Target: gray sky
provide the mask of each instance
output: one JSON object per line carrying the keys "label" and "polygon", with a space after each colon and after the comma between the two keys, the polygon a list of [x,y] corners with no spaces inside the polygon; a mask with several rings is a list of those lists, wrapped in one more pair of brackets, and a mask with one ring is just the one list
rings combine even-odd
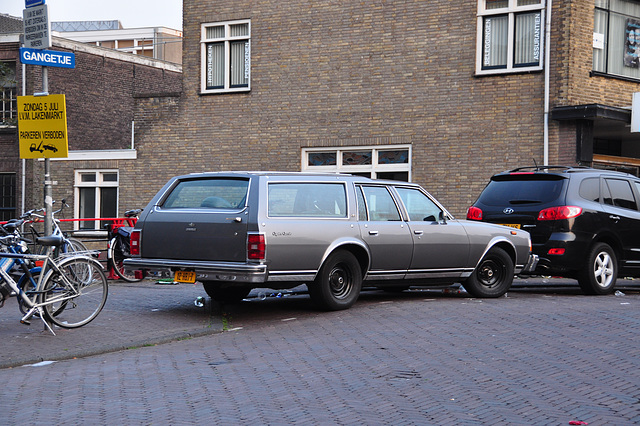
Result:
{"label": "gray sky", "polygon": [[[101,20],[119,20],[124,28],[131,28],[161,26],[182,30],[182,0],[52,0],[45,0],[48,6],[50,21],[78,21]],[[25,5],[25,0],[0,0],[0,13],[6,14],[22,18]]]}

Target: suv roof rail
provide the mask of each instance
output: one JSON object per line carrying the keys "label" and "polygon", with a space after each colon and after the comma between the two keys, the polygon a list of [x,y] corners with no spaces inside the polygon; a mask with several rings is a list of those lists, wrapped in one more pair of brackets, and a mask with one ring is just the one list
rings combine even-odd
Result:
{"label": "suv roof rail", "polygon": [[[533,172],[542,171],[549,171],[553,169],[563,170],[567,170],[577,168],[577,167],[557,165],[544,165],[540,166],[536,165],[534,166],[529,166],[521,167],[507,171],[507,173],[514,173],[526,171],[535,171]],[[581,167],[583,166],[578,166]]]}

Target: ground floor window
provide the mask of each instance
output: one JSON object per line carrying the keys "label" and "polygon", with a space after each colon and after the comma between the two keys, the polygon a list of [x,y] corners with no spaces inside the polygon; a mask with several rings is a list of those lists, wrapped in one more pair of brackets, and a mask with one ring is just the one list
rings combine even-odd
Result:
{"label": "ground floor window", "polygon": [[303,148],[302,153],[302,171],[335,172],[340,172],[380,179],[389,179],[403,181],[410,181],[411,145],[388,145],[386,146],[361,146],[324,148]]}
{"label": "ground floor window", "polygon": [[[75,209],[76,217],[83,219],[90,218],[112,218],[117,216],[118,202],[118,191],[119,179],[118,170],[77,170],[75,173]],[[81,221],[79,225],[80,229],[102,229],[102,224],[100,220],[94,221]]]}
{"label": "ground floor window", "polygon": [[0,221],[7,221],[16,218],[16,173],[0,173]]}

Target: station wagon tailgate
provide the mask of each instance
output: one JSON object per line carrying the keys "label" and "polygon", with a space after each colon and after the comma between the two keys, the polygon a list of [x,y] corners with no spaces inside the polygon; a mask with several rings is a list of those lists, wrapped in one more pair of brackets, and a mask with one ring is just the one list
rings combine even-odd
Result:
{"label": "station wagon tailgate", "polygon": [[157,204],[149,213],[143,223],[141,245],[141,257],[149,259],[179,259],[201,261],[246,262],[247,226],[247,212],[246,201],[249,184],[249,179],[224,178],[196,178],[179,181]]}

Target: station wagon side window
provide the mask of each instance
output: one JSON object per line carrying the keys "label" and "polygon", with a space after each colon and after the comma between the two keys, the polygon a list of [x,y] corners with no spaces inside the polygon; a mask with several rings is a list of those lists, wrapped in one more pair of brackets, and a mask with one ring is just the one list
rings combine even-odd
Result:
{"label": "station wagon side window", "polygon": [[438,220],[442,211],[431,199],[418,189],[398,187],[396,189],[401,198],[409,216],[410,221],[429,221],[434,222]]}
{"label": "station wagon side window", "polygon": [[362,190],[364,195],[369,221],[400,221],[401,217],[399,213],[396,205],[391,195],[386,187],[380,186],[362,186]]}
{"label": "station wagon side window", "polygon": [[356,191],[358,210],[358,220],[361,221],[367,221],[368,219],[367,213],[367,209],[363,194],[362,193],[362,188],[358,186],[357,188],[356,186]]}
{"label": "station wagon side window", "polygon": [[604,197],[605,204],[614,205],[614,206],[628,209],[637,210],[637,204],[630,185],[627,180],[619,179],[605,179],[608,188],[610,193],[608,197]]}
{"label": "station wagon side window", "polygon": [[345,185],[341,183],[320,183],[303,182],[299,183],[269,183],[268,188],[268,217],[339,217],[343,218],[347,216],[346,192]]}
{"label": "station wagon side window", "polygon": [[249,182],[247,179],[225,179],[191,179],[180,181],[173,189],[162,204],[162,208],[167,209],[193,208],[202,209],[238,209],[244,207],[246,200]]}

